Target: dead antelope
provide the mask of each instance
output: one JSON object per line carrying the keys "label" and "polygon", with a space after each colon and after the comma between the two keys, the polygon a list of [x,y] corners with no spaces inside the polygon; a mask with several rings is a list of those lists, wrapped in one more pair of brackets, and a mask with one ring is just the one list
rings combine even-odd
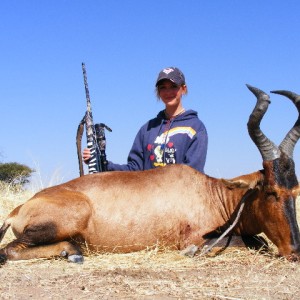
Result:
{"label": "dead antelope", "polygon": [[[279,146],[274,145],[263,133],[260,128],[260,123],[270,103],[268,95],[256,88],[248,86],[257,99],[257,103],[249,119],[248,126],[249,134],[260,152],[263,160],[263,170],[228,180],[212,178],[184,165],[175,165],[146,171],[128,172],[110,172],[87,175],[53,187],[42,190],[25,203],[16,208],[9,214],[0,230],[0,241],[10,226],[17,238],[0,250],[0,257],[2,261],[62,256],[73,262],[83,262],[81,245],[87,245],[91,250],[123,253],[141,250],[158,243],[178,249],[183,249],[192,244],[201,246],[209,235],[224,228],[235,218],[241,199],[245,200],[243,210],[239,220],[233,231],[235,235],[252,236],[263,232],[278,248],[279,254],[296,260],[300,252],[300,236],[296,219],[295,200],[299,192],[299,187],[295,171],[293,156],[294,147],[300,136],[300,117]],[[300,96],[288,91],[275,91],[275,93],[287,96],[296,106],[300,115]]]}

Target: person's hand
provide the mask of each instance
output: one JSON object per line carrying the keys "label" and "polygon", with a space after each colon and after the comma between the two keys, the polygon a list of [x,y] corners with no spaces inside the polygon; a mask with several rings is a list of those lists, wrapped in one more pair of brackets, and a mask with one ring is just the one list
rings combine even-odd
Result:
{"label": "person's hand", "polygon": [[86,165],[89,161],[91,157],[90,150],[91,149],[86,148],[83,150],[83,154],[82,155],[84,163],[86,163]]}

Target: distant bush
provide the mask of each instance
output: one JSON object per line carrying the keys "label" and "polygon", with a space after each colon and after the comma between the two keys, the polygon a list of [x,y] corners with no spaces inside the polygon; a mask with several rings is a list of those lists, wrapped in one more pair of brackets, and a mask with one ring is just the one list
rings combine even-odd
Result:
{"label": "distant bush", "polygon": [[13,186],[23,186],[27,183],[29,182],[29,178],[34,171],[35,173],[35,170],[25,165],[14,162],[10,163],[0,163],[0,181],[7,183]]}

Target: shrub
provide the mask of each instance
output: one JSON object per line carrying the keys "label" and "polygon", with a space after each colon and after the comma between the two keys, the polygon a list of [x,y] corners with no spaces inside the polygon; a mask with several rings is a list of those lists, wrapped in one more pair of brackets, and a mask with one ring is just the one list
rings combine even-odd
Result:
{"label": "shrub", "polygon": [[28,167],[28,166],[14,162],[10,163],[0,163],[0,181],[2,181],[14,186],[22,186],[27,183],[29,182],[29,178],[34,171],[35,173],[35,170]]}

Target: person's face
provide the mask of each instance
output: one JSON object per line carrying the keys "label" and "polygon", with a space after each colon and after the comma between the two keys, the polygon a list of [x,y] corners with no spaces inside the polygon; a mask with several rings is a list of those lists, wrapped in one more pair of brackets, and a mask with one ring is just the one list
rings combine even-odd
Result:
{"label": "person's face", "polygon": [[186,93],[186,87],[184,86],[179,86],[169,80],[164,80],[159,84],[158,88],[158,92],[159,96],[166,106],[170,106],[177,105],[180,103],[182,95]]}

